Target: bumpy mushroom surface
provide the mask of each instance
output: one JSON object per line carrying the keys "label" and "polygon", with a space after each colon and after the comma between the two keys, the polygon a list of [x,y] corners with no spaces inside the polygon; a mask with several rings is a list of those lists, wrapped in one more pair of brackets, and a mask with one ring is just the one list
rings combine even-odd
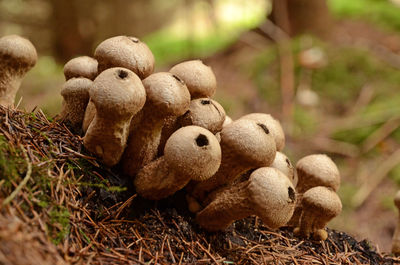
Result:
{"label": "bumpy mushroom surface", "polygon": [[84,146],[98,157],[108,166],[112,166],[118,163],[125,147],[129,130],[130,119],[143,107],[146,99],[146,93],[141,81],[136,74],[129,70],[124,68],[117,67],[105,70],[94,80],[89,92],[91,98],[96,108],[96,114],[85,135],[83,140]]}
{"label": "bumpy mushroom surface", "polygon": [[283,173],[291,180],[295,187],[296,186],[295,173],[295,172],[294,168],[288,157],[284,154],[278,151],[277,150],[275,158],[272,164],[271,163],[271,167],[275,168],[279,170]]}
{"label": "bumpy mushroom surface", "polygon": [[89,79],[85,78],[71,78],[64,84],[61,90],[61,94],[63,98],[62,109],[60,116],[60,120],[68,125],[73,131],[78,132],[81,128],[85,113],[85,110],[89,100],[89,91],[91,86],[93,82]]}
{"label": "bumpy mushroom surface", "polygon": [[142,170],[139,171],[134,181],[137,192],[142,196],[148,199],[157,200],[164,198],[173,194],[177,191],[181,189],[192,179],[201,181],[209,178],[218,170],[221,160],[221,150],[218,142],[214,135],[206,129],[196,126],[187,126],[176,131],[168,140],[166,144],[163,156],[145,166]]}
{"label": "bumpy mushroom surface", "polygon": [[98,45],[95,51],[94,56],[98,63],[98,74],[108,68],[115,67],[123,67],[135,72],[142,80],[153,73],[155,60],[151,51],[145,43],[141,42],[138,38],[129,36],[117,36],[105,40]]}
{"label": "bumpy mushroom surface", "polygon": [[201,201],[203,201],[207,193],[220,187],[233,182],[238,177],[245,172],[251,169],[271,165],[275,157],[276,151],[276,147],[275,142],[270,133],[269,129],[264,124],[245,119],[243,120],[238,120],[223,128],[221,132],[221,138],[222,160],[221,165],[218,171],[214,176],[207,180],[193,185],[191,192],[192,196]]}
{"label": "bumpy mushroom surface", "polygon": [[298,177],[298,183],[296,188],[299,193],[303,193],[309,189],[313,187],[320,186],[330,187],[335,191],[337,191],[340,185],[340,174],[338,169],[336,165],[327,155],[321,154],[314,154],[305,157],[299,160],[296,165],[296,169]]}
{"label": "bumpy mushroom surface", "polygon": [[180,63],[172,67],[169,71],[170,72],[180,77],[184,81],[188,88],[192,99],[204,97],[211,97],[215,92],[217,87],[217,83],[216,78],[211,68],[203,63],[201,60],[192,60]]}
{"label": "bumpy mushroom surface", "polygon": [[83,77],[88,79],[93,80],[96,78],[97,74],[98,63],[96,59],[86,56],[81,56],[72,59],[65,64],[63,69],[66,80],[73,78]]}
{"label": "bumpy mushroom surface", "polygon": [[339,215],[342,209],[342,205],[341,201],[336,192],[331,189],[326,187],[319,186],[310,189],[306,191],[303,195],[302,200],[302,207],[303,209],[301,214],[299,227],[297,227],[294,231],[295,234],[303,236],[307,238],[311,235],[318,240],[326,240],[328,236],[326,231],[324,229],[326,225],[330,220]]}
{"label": "bumpy mushroom surface", "polygon": [[393,236],[392,243],[392,253],[399,257],[400,253],[400,191],[398,191],[395,196],[394,199],[394,201],[395,205],[399,212],[397,225]]}
{"label": "bumpy mushroom surface", "polygon": [[155,159],[160,141],[161,134],[165,121],[168,117],[181,115],[188,110],[190,102],[190,95],[186,86],[179,78],[172,74],[167,72],[159,72],[151,75],[142,81],[146,91],[147,97],[145,105],[139,114],[131,123],[130,134],[127,146],[122,159],[122,165],[124,173],[132,177],[144,166]]}
{"label": "bumpy mushroom surface", "polygon": [[216,195],[214,200],[201,211],[197,213],[196,220],[205,230],[214,231],[223,230],[229,226],[233,221],[245,218],[251,215],[257,215],[270,229],[275,229],[285,225],[290,218],[293,212],[296,200],[295,191],[292,183],[283,173],[276,169],[265,167],[256,170],[251,174],[248,180],[228,187],[222,190]]}
{"label": "bumpy mushroom surface", "polygon": [[284,132],[279,121],[272,117],[271,115],[263,113],[252,113],[243,116],[239,119],[244,119],[253,120],[259,122],[261,122],[267,125],[276,143],[276,147],[277,151],[282,151],[285,145],[285,137]]}
{"label": "bumpy mushroom surface", "polygon": [[37,53],[35,48],[29,40],[16,35],[8,35],[0,38],[0,105],[8,107],[13,107],[16,94],[26,73],[37,63]]}

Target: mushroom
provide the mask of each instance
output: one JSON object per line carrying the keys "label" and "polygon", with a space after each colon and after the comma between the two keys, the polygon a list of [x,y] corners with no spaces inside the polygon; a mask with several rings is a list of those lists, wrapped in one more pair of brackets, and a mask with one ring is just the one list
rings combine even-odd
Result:
{"label": "mushroom", "polygon": [[68,125],[73,131],[78,132],[82,128],[82,124],[85,114],[85,110],[89,100],[89,90],[93,82],[89,79],[81,77],[82,78],[72,78],[67,81],[63,86],[61,90],[61,94],[63,98],[62,109],[60,116],[60,120]]}
{"label": "mushroom", "polygon": [[65,64],[63,69],[66,80],[73,78],[83,77],[89,79],[93,81],[96,78],[97,74],[98,63],[97,60],[91,57],[85,56],[81,56],[72,59]]}
{"label": "mushroom", "polygon": [[142,80],[153,73],[155,60],[151,51],[145,43],[141,42],[138,38],[129,36],[117,36],[105,40],[99,44],[95,50],[94,56],[98,63],[98,74],[108,68],[115,67],[123,67],[135,72]]}
{"label": "mushroom", "polygon": [[16,35],[8,35],[0,38],[0,106],[13,107],[16,94],[26,73],[37,63],[37,53],[35,48],[29,40]]}
{"label": "mushroom", "polygon": [[398,220],[396,228],[393,236],[392,243],[392,253],[396,255],[396,256],[400,255],[400,189],[396,194],[394,198],[394,201],[395,205],[399,212]]}
{"label": "mushroom", "polygon": [[124,173],[132,177],[144,166],[156,158],[159,143],[163,126],[168,117],[181,115],[188,110],[190,102],[190,95],[186,86],[177,76],[167,72],[159,72],[151,75],[142,81],[146,91],[147,97],[145,105],[142,110],[132,122],[127,147],[121,161]]}
{"label": "mushroom", "polygon": [[161,137],[160,144],[158,148],[158,154],[161,155],[167,140],[173,132],[180,128],[185,126],[194,125],[202,127],[210,131],[214,134],[222,130],[222,125],[225,119],[225,112],[223,108],[219,103],[214,100],[207,98],[198,98],[200,99],[195,99],[190,102],[189,110],[184,113],[183,115],[173,119],[169,119],[163,129]]}
{"label": "mushroom", "polygon": [[342,204],[340,199],[336,192],[330,188],[319,186],[318,187],[314,187],[306,191],[303,195],[301,203],[303,210],[300,219],[299,226],[294,229],[294,233],[307,238],[311,235],[317,240],[326,240],[328,236],[327,232],[324,229],[327,223],[332,219],[340,214],[342,209]]}
{"label": "mushroom", "polygon": [[337,191],[340,185],[340,174],[338,169],[334,162],[326,155],[322,154],[315,154],[304,157],[298,161],[296,165],[297,179],[297,184],[296,189],[298,193],[298,200],[296,208],[292,218],[288,224],[290,226],[296,227],[298,224],[302,210],[302,194],[311,188],[318,186],[322,186],[330,188],[335,191]]}
{"label": "mushroom", "polygon": [[102,160],[106,166],[111,166],[117,164],[125,148],[129,129],[130,120],[144,105],[146,98],[146,93],[141,81],[136,74],[129,70],[121,67],[117,67],[108,69],[99,74],[94,81],[89,91],[90,97],[94,104],[96,109],[96,114],[85,135],[83,140],[84,146]]}
{"label": "mushroom", "polygon": [[166,144],[163,156],[152,162],[139,171],[134,181],[137,193],[148,199],[157,200],[164,198],[173,194],[177,191],[181,189],[192,179],[200,181],[207,179],[214,175],[220,166],[221,158],[221,149],[217,140],[213,134],[206,129],[196,126],[187,126],[176,131],[168,140]]}
{"label": "mushroom", "polygon": [[224,230],[234,221],[253,215],[260,217],[264,224],[272,229],[276,229],[286,224],[293,213],[296,199],[294,187],[290,180],[281,172],[275,168],[264,167],[256,170],[251,174],[248,180],[228,187],[220,191],[215,197],[215,199],[196,215],[196,221],[200,226],[209,231],[213,231]]}
{"label": "mushroom", "polygon": [[223,127],[227,126],[228,125],[233,122],[232,118],[226,115],[225,118],[225,119],[223,123]]}
{"label": "mushroom", "polygon": [[277,150],[275,158],[272,164],[271,163],[271,167],[275,168],[279,170],[287,176],[292,182],[294,186],[296,186],[295,173],[294,168],[290,161],[286,155],[278,151]]}
{"label": "mushroom", "polygon": [[194,198],[201,202],[205,199],[206,194],[222,186],[233,182],[238,177],[245,172],[251,169],[271,165],[275,157],[276,152],[276,148],[274,140],[270,134],[268,127],[262,123],[249,120],[238,120],[221,129],[221,138],[222,160],[221,165],[217,173],[208,180],[193,184],[189,191]]}
{"label": "mushroom", "polygon": [[184,81],[188,88],[192,99],[200,98],[205,97],[211,97],[215,93],[217,85],[216,78],[211,68],[203,63],[201,60],[192,60],[180,63],[172,67],[169,71],[170,72],[180,77]]}
{"label": "mushroom", "polygon": [[243,116],[239,119],[246,119],[264,123],[266,125],[267,125],[276,143],[276,147],[277,151],[282,151],[285,145],[285,137],[284,132],[279,121],[272,117],[271,115],[263,113],[252,113]]}

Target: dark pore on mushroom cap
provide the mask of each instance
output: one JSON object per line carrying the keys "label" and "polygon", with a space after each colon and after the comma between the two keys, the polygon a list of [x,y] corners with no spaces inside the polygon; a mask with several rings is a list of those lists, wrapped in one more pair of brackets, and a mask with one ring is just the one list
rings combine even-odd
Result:
{"label": "dark pore on mushroom cap", "polygon": [[128,36],[117,36],[105,40],[97,46],[94,56],[98,63],[98,71],[99,73],[108,68],[115,67],[123,67],[135,72],[142,80],[153,73],[155,60],[154,56],[148,46],[137,38]]}
{"label": "dark pore on mushroom cap", "polygon": [[217,139],[215,137],[210,131],[198,126],[187,126],[179,129],[171,135],[171,136],[167,141],[164,150],[164,157],[170,168],[173,168],[177,171],[181,172],[180,175],[186,175],[190,176],[195,180],[204,180],[209,178],[215,174],[220,166],[221,158],[221,149]]}
{"label": "dark pore on mushroom cap", "polygon": [[93,80],[96,78],[98,69],[98,63],[96,59],[86,56],[79,56],[81,57],[77,57],[70,60],[64,65],[64,69],[63,69],[66,80],[68,80],[75,77],[84,77]]}

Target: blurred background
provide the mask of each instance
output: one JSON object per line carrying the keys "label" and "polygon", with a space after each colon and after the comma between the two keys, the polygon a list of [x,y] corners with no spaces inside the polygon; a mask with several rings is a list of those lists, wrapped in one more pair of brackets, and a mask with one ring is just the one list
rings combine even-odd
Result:
{"label": "blurred background", "polygon": [[68,60],[81,55],[93,55],[94,48],[104,39],[118,35],[131,35],[139,37],[148,44],[156,58],[156,71],[166,71],[174,64],[188,59],[199,58],[212,67],[217,77],[218,89],[215,99],[220,102],[233,120],[249,112],[268,112],[282,121],[288,142],[284,151],[294,163],[305,155],[319,152],[329,154],[339,166],[342,176],[342,184],[339,193],[344,205],[344,212],[331,223],[331,227],[347,232],[359,239],[368,238],[383,251],[390,251],[391,238],[397,221],[397,212],[393,203],[393,197],[400,184],[400,0],[245,0],[113,0],[0,0],[0,35],[19,34],[30,39],[36,47],[40,57],[37,65],[26,76],[16,101],[22,98],[20,107],[29,111],[37,107],[53,118],[61,109],[60,89],[64,81],[62,67]]}

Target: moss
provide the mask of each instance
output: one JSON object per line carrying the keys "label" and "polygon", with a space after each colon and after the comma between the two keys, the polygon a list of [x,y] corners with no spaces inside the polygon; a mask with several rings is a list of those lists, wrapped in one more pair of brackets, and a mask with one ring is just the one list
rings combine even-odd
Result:
{"label": "moss", "polygon": [[48,225],[48,232],[54,244],[58,244],[62,242],[68,235],[70,231],[70,213],[67,208],[66,208],[62,206],[56,205],[49,211],[50,225]]}

